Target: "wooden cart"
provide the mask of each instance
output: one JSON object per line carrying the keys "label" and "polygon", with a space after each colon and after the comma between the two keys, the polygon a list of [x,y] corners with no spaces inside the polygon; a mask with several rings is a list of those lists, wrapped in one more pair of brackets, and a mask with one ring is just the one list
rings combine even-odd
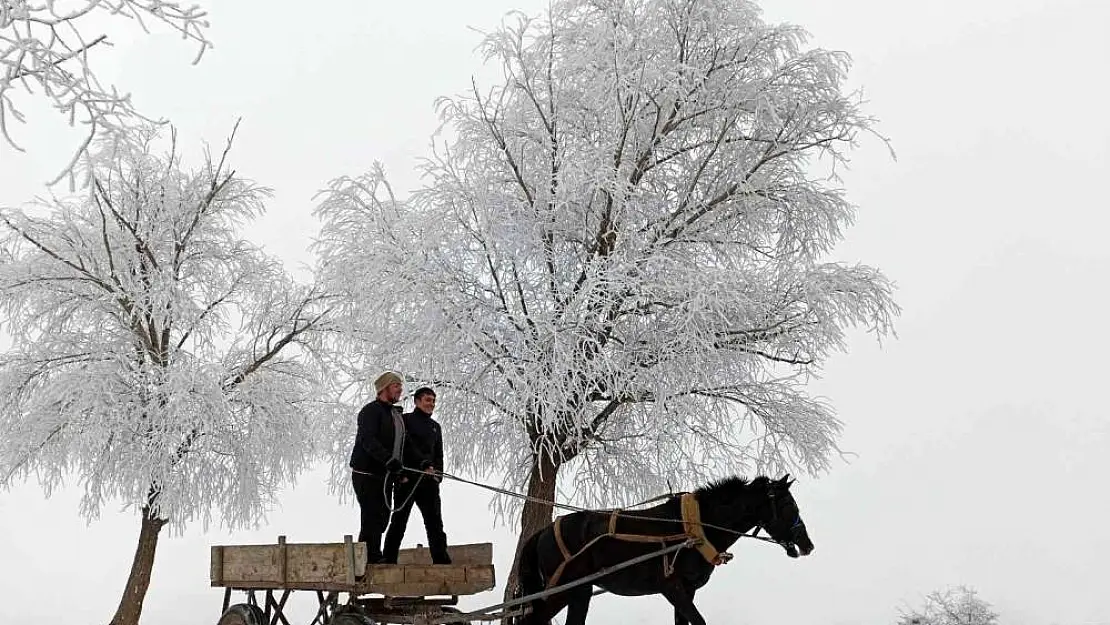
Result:
{"label": "wooden cart", "polygon": [[[213,546],[211,552],[211,586],[225,588],[222,611],[217,625],[291,625],[283,611],[294,590],[314,593],[319,608],[311,625],[367,625],[381,623],[427,624],[452,622],[449,616],[461,613],[454,607],[459,597],[492,589],[495,585],[491,543],[458,545],[447,548],[453,563],[449,565],[432,565],[429,550],[421,547],[401,550],[397,565],[367,565],[366,543],[353,542],[349,534],[342,543],[288,543],[282,535],[276,544]],[[231,604],[233,590],[246,593],[245,602]],[[461,617],[456,623],[468,622]]]}

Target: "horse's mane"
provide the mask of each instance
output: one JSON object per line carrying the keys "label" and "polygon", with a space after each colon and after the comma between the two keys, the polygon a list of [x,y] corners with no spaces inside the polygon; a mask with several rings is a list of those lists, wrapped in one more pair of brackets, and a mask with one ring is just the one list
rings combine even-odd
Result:
{"label": "horse's mane", "polygon": [[698,488],[694,493],[700,496],[703,495],[711,497],[714,495],[731,495],[735,496],[754,488],[762,488],[771,482],[770,478],[761,475],[750,481],[746,478],[734,475],[718,479]]}

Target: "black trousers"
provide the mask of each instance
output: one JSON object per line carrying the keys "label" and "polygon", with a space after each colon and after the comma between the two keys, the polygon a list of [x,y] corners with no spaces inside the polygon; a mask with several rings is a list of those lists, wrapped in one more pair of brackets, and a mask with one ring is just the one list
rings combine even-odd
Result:
{"label": "black trousers", "polygon": [[359,473],[352,473],[352,482],[358,504],[360,508],[360,529],[358,541],[367,543],[368,563],[380,562],[382,558],[381,544],[382,536],[386,529],[390,516],[387,495],[387,478]]}
{"label": "black trousers", "polygon": [[396,563],[401,544],[413,506],[419,508],[426,530],[429,550],[434,564],[450,564],[450,558],[447,551],[447,539],[443,529],[439,483],[429,475],[422,475],[418,478],[410,475],[407,482],[396,484],[393,492],[394,510],[385,538],[384,551],[384,562]]}

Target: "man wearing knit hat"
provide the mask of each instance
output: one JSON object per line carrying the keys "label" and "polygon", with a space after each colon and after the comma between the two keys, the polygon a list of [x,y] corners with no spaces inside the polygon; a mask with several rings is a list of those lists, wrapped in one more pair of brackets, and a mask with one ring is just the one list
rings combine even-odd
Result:
{"label": "man wearing knit hat", "polygon": [[361,526],[358,540],[367,544],[368,562],[374,563],[382,561],[381,539],[389,520],[389,492],[394,482],[398,480],[403,466],[401,456],[405,431],[400,406],[395,405],[401,398],[403,382],[399,374],[387,370],[374,381],[377,398],[361,409],[358,415],[357,432],[349,463],[352,471],[352,483],[360,509]]}

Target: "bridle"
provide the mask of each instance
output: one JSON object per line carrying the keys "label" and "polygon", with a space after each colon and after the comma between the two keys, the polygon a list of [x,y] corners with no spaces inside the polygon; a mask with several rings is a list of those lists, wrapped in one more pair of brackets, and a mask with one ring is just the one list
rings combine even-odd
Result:
{"label": "bridle", "polygon": [[[756,538],[761,530],[766,531],[769,536],[776,542],[787,548],[788,544],[784,544],[783,541],[774,538],[767,526],[776,524],[779,519],[778,509],[775,503],[776,495],[773,489],[768,494],[768,498],[771,511],[771,519],[766,523],[757,523],[751,535],[749,535]],[[788,529],[792,535],[796,535],[799,527],[804,530],[805,524],[798,513],[793,522]]]}

